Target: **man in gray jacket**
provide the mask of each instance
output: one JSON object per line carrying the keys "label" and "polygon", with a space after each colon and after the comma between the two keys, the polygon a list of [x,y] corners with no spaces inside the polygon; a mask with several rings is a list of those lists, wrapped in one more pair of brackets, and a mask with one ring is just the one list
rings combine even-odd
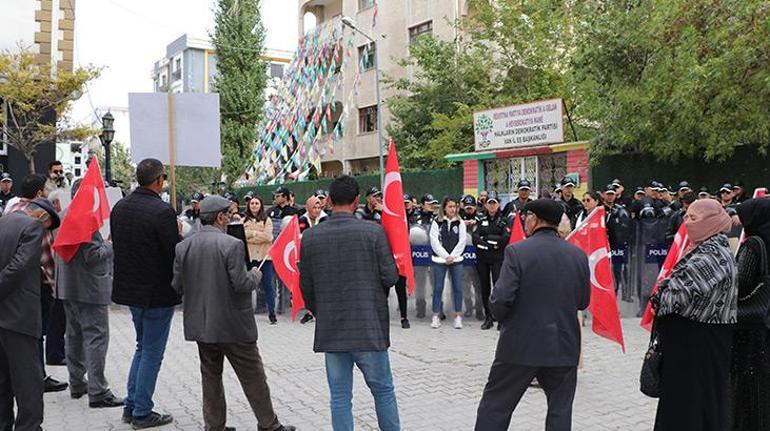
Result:
{"label": "man in gray jacket", "polygon": [[306,306],[316,318],[314,352],[325,352],[327,377],[330,389],[333,430],[353,430],[353,419],[351,407],[354,364],[360,369],[373,395],[380,430],[391,431],[400,429],[399,417],[388,354],[390,344],[389,333],[388,291],[399,279],[392,251],[382,228],[377,224],[359,220],[354,215],[360,199],[359,186],[354,178],[343,174],[332,182],[329,196],[333,209],[332,215],[323,223],[305,232],[302,239],[300,257],[300,285]]}
{"label": "man in gray jacket", "polygon": [[282,425],[274,412],[262,362],[257,345],[257,328],[251,301],[251,295],[258,285],[261,276],[257,269],[246,270],[245,243],[225,233],[229,220],[228,212],[230,201],[218,195],[211,195],[202,200],[200,210],[201,231],[176,245],[172,286],[183,298],[185,340],[197,342],[201,364],[204,422],[207,430],[226,430],[226,404],[222,379],[223,361],[226,356],[242,385],[245,394],[257,419],[259,430],[272,431],[280,430],[293,431],[295,427]]}
{"label": "man in gray jacket", "polygon": [[[90,408],[116,407],[124,405],[124,400],[112,394],[104,374],[105,363],[109,342],[109,313],[108,306],[111,302],[113,250],[111,243],[104,241],[98,230],[92,236],[91,242],[81,244],[76,253],[69,262],[64,261],[59,255],[55,255],[56,271],[56,280],[59,298],[63,301],[67,324],[66,335],[66,355],[72,399],[79,399],[87,393]],[[81,179],[77,179],[72,187],[71,194],[73,199],[79,187]],[[67,211],[62,212],[62,219]]]}
{"label": "man in gray jacket", "polygon": [[[0,218],[0,274],[0,430],[38,431],[43,421],[43,404],[44,378],[42,368],[36,365],[41,360],[37,342],[42,333],[40,298],[40,271],[43,237],[46,229],[56,229],[59,224],[59,218],[50,202],[40,197],[29,202],[23,210],[12,212]],[[14,400],[18,408],[14,419]]]}
{"label": "man in gray jacket", "polygon": [[525,204],[523,210],[526,214],[525,227],[529,238],[506,248],[500,276],[491,295],[490,306],[493,316],[502,324],[495,357],[479,407],[475,429],[479,431],[503,431],[508,429],[512,414],[521,397],[535,377],[545,393],[548,401],[548,410],[545,429],[549,431],[570,430],[581,339],[577,313],[588,306],[590,298],[590,275],[587,256],[580,249],[560,238],[557,229],[564,210],[559,202],[548,199],[541,199]]}

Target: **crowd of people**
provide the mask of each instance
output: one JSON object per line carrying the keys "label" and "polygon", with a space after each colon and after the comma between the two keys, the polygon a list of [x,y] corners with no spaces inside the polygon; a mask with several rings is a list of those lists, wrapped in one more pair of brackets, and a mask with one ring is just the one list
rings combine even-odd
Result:
{"label": "crowd of people", "polygon": [[[403,328],[408,330],[407,279],[399,274],[383,228],[383,192],[374,186],[361,193],[357,181],[348,175],[334,179],[328,191],[316,190],[300,208],[293,193],[282,185],[273,194],[271,207],[255,194],[194,195],[182,218],[160,196],[167,178],[161,161],[146,158],[135,168],[138,187],[113,206],[107,238],[96,231],[68,262],[51,249],[65,212],[61,207],[65,190],[74,198],[81,181],[64,190],[61,163],[52,163],[48,177],[32,174],[22,180],[20,197],[11,195],[12,177],[0,175],[0,200],[4,207],[0,223],[0,375],[0,429],[38,430],[43,419],[43,393],[68,390],[75,401],[87,395],[90,408],[123,407],[122,421],[139,430],[172,423],[173,416],[156,412],[153,397],[176,308],[182,306],[185,339],[198,344],[205,428],[228,431],[222,378],[224,358],[232,364],[261,429],[276,431],[296,429],[281,423],[273,407],[259,347],[253,293],[262,290],[269,322],[276,325],[286,292],[275,277],[268,250],[292,217],[297,215],[302,238],[299,262],[300,286],[306,309],[301,323],[316,321],[313,350],[325,354],[334,430],[352,430],[352,368],[359,367],[374,397],[380,430],[399,430],[400,423],[388,352],[390,347],[388,297],[393,286]],[[479,407],[476,430],[506,430],[517,402],[535,378],[548,397],[547,429],[569,429],[580,354],[580,327],[575,315],[589,305],[590,273],[586,255],[563,239],[600,206],[604,206],[616,284],[656,310],[654,334],[662,340],[661,391],[655,430],[757,430],[770,419],[770,395],[765,388],[770,379],[770,342],[767,325],[770,296],[763,288],[769,273],[770,199],[747,199],[742,185],[725,184],[714,196],[683,181],[675,191],[655,181],[627,196],[621,180],[576,198],[574,181],[565,177],[551,194],[532,200],[532,183],[521,179],[514,199],[504,205],[497,190],[459,197],[402,196],[412,245],[430,249],[428,264],[414,266],[416,319],[425,319],[430,294],[430,327],[440,328],[450,309],[453,327],[460,330],[474,313],[484,331],[496,327],[501,331],[495,358]],[[129,368],[125,399],[114,395],[105,377],[105,360],[109,343],[109,305],[115,303],[129,308],[136,335],[136,348]],[[649,258],[670,243],[683,223],[693,246],[653,293],[654,278],[647,287],[648,272],[658,274],[662,260]],[[66,365],[70,382],[58,382],[45,374],[45,366]],[[517,222],[529,239],[507,246]],[[451,308],[445,308],[443,290],[449,280]],[[244,242],[226,232],[241,224]],[[744,228],[748,239],[740,246],[738,238]]]}

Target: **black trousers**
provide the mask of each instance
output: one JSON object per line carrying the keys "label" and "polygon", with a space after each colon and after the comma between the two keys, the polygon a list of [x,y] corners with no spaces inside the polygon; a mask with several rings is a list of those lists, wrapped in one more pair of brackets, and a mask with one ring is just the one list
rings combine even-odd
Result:
{"label": "black trousers", "polygon": [[[33,337],[0,328],[0,430],[5,431],[40,431],[43,420],[43,394],[44,388],[41,368],[29,365],[38,362],[38,351],[37,340]],[[17,406],[17,413],[14,418],[14,399]]]}
{"label": "black trousers", "polygon": [[48,325],[46,330],[45,349],[45,356],[47,363],[61,363],[65,358],[65,343],[66,315],[62,300],[54,298],[50,310]]}
{"label": "black trousers", "polygon": [[492,365],[487,383],[478,408],[475,431],[503,431],[508,430],[512,414],[521,398],[535,377],[545,393],[547,398],[548,409],[545,427],[545,431],[567,431],[571,430],[572,406],[576,390],[577,372],[577,367],[533,367],[500,362],[496,360]]}
{"label": "black trousers", "polygon": [[481,287],[481,291],[482,301],[485,313],[488,318],[492,318],[492,316],[489,305],[489,300],[492,287],[499,277],[503,260],[491,260],[480,258],[477,261],[476,266],[479,276]]}
{"label": "black trousers", "polygon": [[402,319],[407,319],[407,281],[405,277],[400,276],[395,286],[395,290],[397,297],[400,314]]}

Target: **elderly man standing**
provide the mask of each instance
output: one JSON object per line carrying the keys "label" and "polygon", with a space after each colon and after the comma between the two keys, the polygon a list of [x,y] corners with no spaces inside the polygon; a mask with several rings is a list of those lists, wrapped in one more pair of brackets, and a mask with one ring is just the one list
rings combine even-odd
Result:
{"label": "elderly man standing", "polygon": [[564,211],[561,203],[548,199],[541,199],[526,204],[523,209],[526,214],[525,227],[529,238],[506,248],[501,273],[490,299],[490,307],[494,316],[501,324],[501,331],[495,357],[479,407],[475,429],[479,431],[503,431],[508,429],[513,411],[535,376],[545,393],[549,403],[545,429],[551,431],[570,430],[580,348],[580,329],[576,313],[587,308],[590,298],[590,287],[588,259],[581,250],[560,238],[557,229]]}
{"label": "elderly man standing", "polygon": [[333,213],[325,222],[305,232],[302,239],[300,256],[300,285],[306,306],[316,317],[314,352],[325,352],[326,369],[330,392],[333,430],[338,431],[353,431],[352,403],[353,365],[360,369],[374,397],[379,429],[385,431],[400,430],[400,424],[388,353],[390,344],[389,329],[388,292],[399,278],[392,251],[382,228],[377,224],[356,219],[355,213],[360,199],[359,185],[353,177],[343,175],[334,180],[329,189]]}
{"label": "elderly man standing", "polygon": [[[43,420],[43,394],[44,390],[43,369],[35,365],[39,360],[38,340],[42,332],[42,324],[40,302],[40,267],[43,237],[46,229],[56,229],[59,224],[59,217],[48,200],[38,198],[27,203],[24,209],[6,215],[0,219],[0,271],[0,430],[38,431]],[[14,419],[14,400],[17,407],[17,414]]]}
{"label": "elderly man standing", "polygon": [[[104,241],[98,230],[92,235],[91,243],[82,243],[75,254],[69,262],[65,262],[59,255],[55,255],[56,267],[56,278],[59,296],[63,303],[67,319],[66,341],[66,356],[69,375],[71,398],[78,399],[88,394],[90,408],[116,407],[124,405],[124,400],[115,396],[111,391],[104,374],[105,363],[109,342],[109,316],[108,306],[111,302],[113,249],[111,243]],[[74,199],[81,180],[77,179],[72,187],[71,194]]]}
{"label": "elderly man standing", "polygon": [[244,392],[257,419],[259,430],[273,431],[278,430],[294,431],[294,426],[283,426],[274,413],[264,369],[257,345],[257,328],[251,301],[251,294],[258,286],[261,276],[257,269],[247,270],[244,242],[225,234],[229,220],[228,211],[230,201],[216,194],[203,198],[200,208],[201,231],[177,244],[174,265],[173,287],[184,299],[184,331],[186,340],[197,342],[201,364],[204,421],[206,430],[217,431],[226,430],[226,405],[222,377],[224,357],[228,359],[240,381]]}
{"label": "elderly man standing", "polygon": [[114,253],[114,274],[112,298],[114,303],[129,306],[136,333],[136,348],[128,376],[126,406],[123,413],[123,422],[132,424],[135,430],[160,426],[173,422],[173,416],[154,412],[152,399],[165,350],[175,308],[181,301],[178,295],[171,287],[175,247],[179,243],[181,227],[172,208],[161,200],[160,194],[166,179],[163,163],[155,159],[144,159],[136,167],[136,177],[139,187],[116,204],[111,213],[110,222]]}

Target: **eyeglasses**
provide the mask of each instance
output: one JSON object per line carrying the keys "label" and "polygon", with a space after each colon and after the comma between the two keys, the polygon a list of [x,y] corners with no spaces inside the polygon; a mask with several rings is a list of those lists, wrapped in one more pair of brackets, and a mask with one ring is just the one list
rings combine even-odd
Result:
{"label": "eyeglasses", "polygon": [[62,170],[53,170],[52,172],[55,174],[62,174],[65,172]]}
{"label": "eyeglasses", "polygon": [[582,199],[583,204],[584,203],[587,203],[592,202],[592,199]]}
{"label": "eyeglasses", "polygon": [[166,173],[164,173],[157,178],[158,179],[162,178],[165,182],[168,178],[168,177]]}

